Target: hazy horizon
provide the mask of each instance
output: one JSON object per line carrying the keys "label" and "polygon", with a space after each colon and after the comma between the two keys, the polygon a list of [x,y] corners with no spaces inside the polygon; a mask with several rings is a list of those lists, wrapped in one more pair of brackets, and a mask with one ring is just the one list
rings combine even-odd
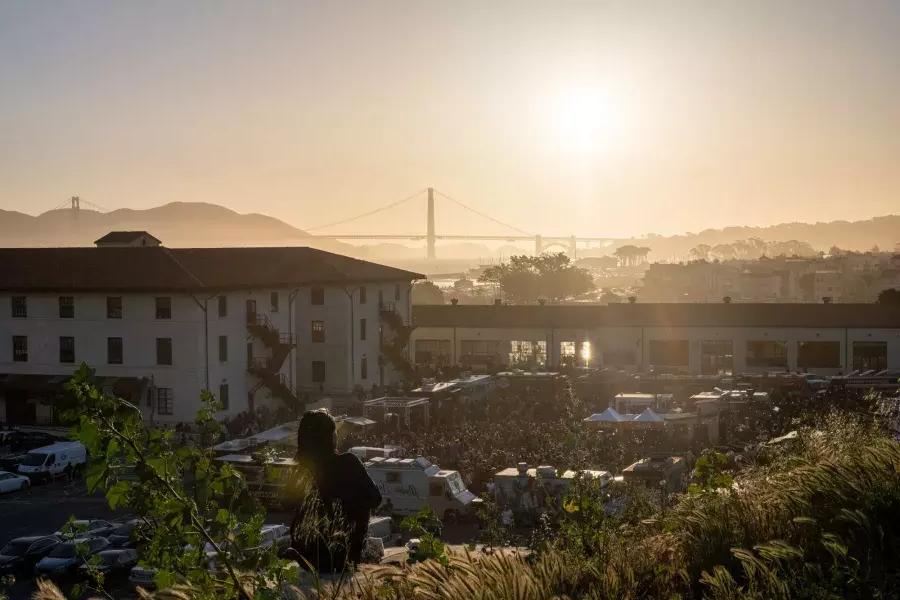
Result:
{"label": "hazy horizon", "polygon": [[[900,4],[891,2],[716,2],[582,3],[266,2],[4,2],[0,8],[0,208],[39,215],[75,195],[101,207],[144,209],[176,201],[217,203],[238,212],[268,214],[302,230],[377,208],[430,186],[528,232],[626,237],[652,233],[668,235],[729,226],[863,219],[900,212],[900,35]],[[324,232],[422,233],[426,208],[421,202]],[[440,233],[506,233],[439,200],[437,220]]]}

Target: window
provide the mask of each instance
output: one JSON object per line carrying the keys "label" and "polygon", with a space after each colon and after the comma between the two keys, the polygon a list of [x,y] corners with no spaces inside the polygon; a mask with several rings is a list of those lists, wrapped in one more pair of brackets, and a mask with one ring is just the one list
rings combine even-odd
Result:
{"label": "window", "polygon": [[367,320],[364,318],[360,318],[360,340],[364,342],[367,338]]}
{"label": "window", "polygon": [[121,319],[123,314],[123,308],[122,297],[106,297],[107,313],[107,318],[112,319]]}
{"label": "window", "polygon": [[368,379],[368,364],[367,357],[361,357],[361,379]]}
{"label": "window", "polygon": [[172,354],[172,338],[156,338],[156,361],[157,365],[173,365]]}
{"label": "window", "polygon": [[880,371],[887,368],[887,342],[881,341],[866,342],[854,341],[852,350],[853,369],[861,371],[875,370]]}
{"label": "window", "polygon": [[172,312],[171,309],[171,297],[157,297],[155,300],[155,309],[156,319],[171,319]]}
{"label": "window", "polygon": [[224,335],[220,335],[218,339],[218,346],[219,362],[226,362],[228,359],[228,337]]}
{"label": "window", "polygon": [[220,318],[227,317],[228,309],[227,296],[221,295],[218,298],[218,315]]}
{"label": "window", "polygon": [[58,300],[59,308],[59,318],[74,318],[74,297],[70,296],[60,296]]}
{"label": "window", "polygon": [[325,343],[325,322],[320,320],[313,320],[311,323],[311,341],[314,343]]}
{"label": "window", "polygon": [[715,375],[731,375],[733,372],[733,344],[732,340],[703,340],[700,344],[701,373]]}
{"label": "window", "polygon": [[120,337],[109,337],[107,340],[107,360],[108,364],[123,364],[123,339]]}
{"label": "window", "polygon": [[797,363],[799,368],[841,368],[841,359],[840,342],[836,341],[806,341],[798,343],[798,356]]}
{"label": "window", "polygon": [[[507,364],[510,356],[512,344],[511,342],[499,340],[461,340],[461,354],[460,359],[464,366],[479,365],[503,365]],[[449,344],[446,351],[449,357]]]}
{"label": "window", "polygon": [[511,341],[509,359],[511,366],[516,366],[528,368],[542,368],[546,366],[546,358],[547,356],[545,340],[532,341],[528,340]]}
{"label": "window", "polygon": [[174,407],[174,396],[172,388],[161,388],[157,388],[157,413],[160,415],[172,415]]}
{"label": "window", "polygon": [[59,359],[60,363],[75,363],[75,342],[74,337],[68,336],[61,336],[59,339]]}
{"label": "window", "polygon": [[218,399],[221,406],[221,410],[229,410],[229,387],[227,383],[222,383],[219,387],[219,395]]}
{"label": "window", "polygon": [[367,287],[363,286],[359,288],[359,303],[362,304],[366,304],[367,302]]}
{"label": "window", "polygon": [[270,292],[270,304],[271,312],[278,312],[279,310],[280,297],[278,292]]}
{"label": "window", "polygon": [[401,287],[399,284],[395,284],[394,291],[394,300],[396,301],[400,301],[401,297]]}
{"label": "window", "polygon": [[672,366],[689,366],[689,344],[688,340],[650,340],[649,347],[649,362],[651,365]]}
{"label": "window", "polygon": [[385,479],[386,483],[391,484],[397,484],[401,483],[401,473],[394,471],[389,471],[385,473]]}
{"label": "window", "polygon": [[13,360],[16,362],[28,362],[28,340],[27,336],[13,336]]}
{"label": "window", "polygon": [[787,363],[786,342],[780,341],[747,341],[746,346],[747,353],[746,364],[751,367],[786,367]]}
{"label": "window", "polygon": [[423,365],[434,364],[438,366],[448,365],[450,361],[450,340],[423,339],[415,341],[415,360],[416,364]]}
{"label": "window", "polygon": [[576,341],[560,341],[559,358],[559,365],[567,367],[574,367],[576,364]]}
{"label": "window", "polygon": [[312,383],[324,383],[326,376],[326,365],[325,361],[312,361],[311,365],[312,377]]}
{"label": "window", "polygon": [[13,296],[11,299],[11,316],[15,318],[23,318],[27,317],[27,300],[25,296]]}
{"label": "window", "polygon": [[315,287],[310,289],[310,303],[313,305],[325,305],[325,292],[324,288],[319,287]]}

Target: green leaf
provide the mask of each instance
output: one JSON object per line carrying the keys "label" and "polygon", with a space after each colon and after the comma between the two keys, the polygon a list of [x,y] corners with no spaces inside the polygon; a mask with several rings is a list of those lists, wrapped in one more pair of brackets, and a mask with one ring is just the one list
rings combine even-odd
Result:
{"label": "green leaf", "polygon": [[123,481],[119,481],[109,488],[106,494],[107,500],[110,508],[115,509],[122,505],[127,496],[131,486],[128,482]]}

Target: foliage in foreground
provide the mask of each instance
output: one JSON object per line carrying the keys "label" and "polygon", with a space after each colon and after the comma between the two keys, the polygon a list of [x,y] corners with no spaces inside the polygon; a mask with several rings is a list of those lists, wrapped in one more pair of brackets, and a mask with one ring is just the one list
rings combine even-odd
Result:
{"label": "foliage in foreground", "polygon": [[[612,515],[602,507],[610,498],[589,487],[579,488],[566,500],[561,522],[530,556],[496,550],[487,554],[441,553],[443,559],[396,567],[365,569],[350,581],[342,577],[336,586],[303,591],[281,576],[277,560],[239,564],[237,548],[251,547],[253,527],[241,527],[262,522],[261,509],[245,500],[240,475],[213,465],[203,450],[173,448],[164,434],[143,429],[134,407],[102,396],[82,373],[71,385],[79,402],[77,432],[97,459],[89,475],[92,485],[105,486],[111,504],[125,504],[140,514],[151,514],[166,527],[157,527],[145,546],[144,562],[161,567],[174,584],[154,597],[249,597],[393,599],[420,598],[436,599],[478,598],[482,600],[580,598],[706,598],[722,600],[777,598],[894,598],[900,583],[900,445],[863,417],[836,413],[801,431],[797,439],[778,446],[765,446],[754,456],[754,466],[733,477],[722,477],[721,458],[711,453],[701,471],[701,484],[660,514],[636,495]],[[196,547],[210,540],[218,545],[224,568],[211,575],[204,558],[190,551],[175,557],[187,540]],[[138,483],[120,477],[127,465],[134,465]],[[203,412],[198,423],[211,429],[211,412]],[[192,473],[190,487],[181,482]]]}

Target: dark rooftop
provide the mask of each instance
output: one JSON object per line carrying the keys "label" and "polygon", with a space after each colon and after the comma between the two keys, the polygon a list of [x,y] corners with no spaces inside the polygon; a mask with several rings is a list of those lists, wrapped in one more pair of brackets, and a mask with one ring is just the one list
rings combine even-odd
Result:
{"label": "dark rooftop", "polygon": [[316,284],[339,284],[417,279],[424,278],[419,274],[306,247],[254,248],[209,248],[173,249],[162,247],[122,247],[92,248],[30,248],[0,249],[0,290],[40,292],[69,291],[207,291]]}
{"label": "dark rooftop", "polygon": [[419,327],[525,328],[585,329],[602,326],[647,327],[788,327],[823,328],[832,327],[900,328],[900,307],[877,304],[824,304],[802,303],[780,304],[720,303],[673,303],[667,304],[638,303],[634,304],[590,305],[421,305],[413,307],[413,323]]}
{"label": "dark rooftop", "polygon": [[129,244],[144,236],[148,237],[156,242],[156,244],[160,244],[162,242],[154,236],[145,231],[112,231],[94,242],[95,245],[110,244]]}

